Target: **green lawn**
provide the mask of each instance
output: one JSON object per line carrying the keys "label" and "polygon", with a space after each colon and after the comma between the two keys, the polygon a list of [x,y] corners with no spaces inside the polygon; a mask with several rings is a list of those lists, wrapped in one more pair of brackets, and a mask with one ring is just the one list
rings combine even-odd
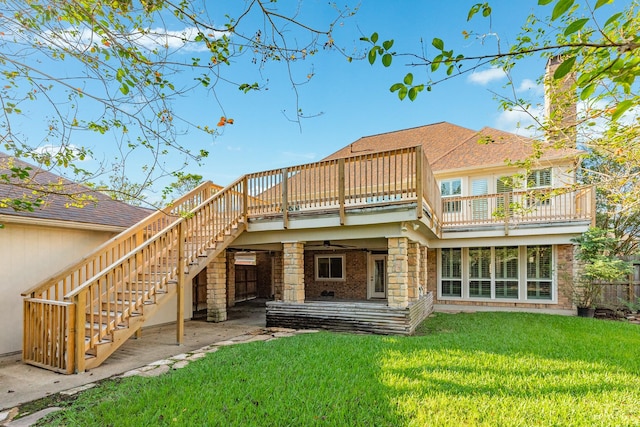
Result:
{"label": "green lawn", "polygon": [[69,408],[46,421],[47,425],[115,426],[172,425],[189,426],[310,425],[363,426],[488,425],[492,426],[573,425],[640,426],[640,327],[620,322],[534,314],[497,313],[438,314],[423,323],[418,336],[406,337],[320,333],[226,347],[187,367],[156,378],[133,377],[118,381],[109,381],[81,395]]}

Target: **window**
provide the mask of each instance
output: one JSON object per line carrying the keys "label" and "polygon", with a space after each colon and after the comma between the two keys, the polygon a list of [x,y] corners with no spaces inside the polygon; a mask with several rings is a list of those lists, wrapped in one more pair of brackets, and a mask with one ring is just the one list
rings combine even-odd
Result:
{"label": "window", "polygon": [[315,280],[336,281],[341,281],[345,280],[345,270],[344,255],[315,255]]}
{"label": "window", "polygon": [[[551,168],[536,170],[530,172],[527,178],[527,189],[543,189],[551,187]],[[546,206],[550,205],[550,194],[547,192],[538,192],[540,193],[530,195],[528,202],[528,206]]]}
{"label": "window", "polygon": [[550,303],[555,300],[553,278],[553,245],[541,245],[539,246],[511,246],[452,248],[441,249],[439,256],[439,298],[458,297],[478,301],[486,300],[501,301],[539,302]]}
{"label": "window", "polygon": [[527,188],[538,188],[551,187],[551,168],[546,169],[534,170],[530,172],[527,178]]}
{"label": "window", "polygon": [[495,298],[518,298],[519,276],[518,264],[519,252],[518,247],[496,247],[495,250]]}
{"label": "window", "polygon": [[[448,197],[461,196],[462,192],[461,187],[461,179],[452,179],[452,180],[441,181],[441,196],[444,198]],[[461,212],[461,201],[448,201],[444,200],[444,212],[448,213]]]}
{"label": "window", "polygon": [[441,295],[444,296],[462,297],[462,250],[459,248],[448,248],[441,250],[441,268],[442,272],[441,279]]}
{"label": "window", "polygon": [[491,298],[491,275],[490,271],[491,267],[491,249],[486,247],[485,248],[479,247],[477,248],[469,248],[469,296],[474,297]]}
{"label": "window", "polygon": [[527,247],[527,299],[552,299],[552,247],[548,245],[543,246],[533,246]]}

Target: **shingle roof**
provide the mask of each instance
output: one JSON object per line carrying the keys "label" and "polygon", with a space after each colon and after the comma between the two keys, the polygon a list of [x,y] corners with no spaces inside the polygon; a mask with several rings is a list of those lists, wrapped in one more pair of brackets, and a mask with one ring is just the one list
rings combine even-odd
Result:
{"label": "shingle roof", "polygon": [[[42,208],[36,208],[33,212],[23,211],[15,211],[11,208],[0,208],[0,215],[65,221],[127,228],[151,214],[151,210],[129,205],[123,202],[113,200],[109,196],[73,182],[57,175],[0,152],[0,174],[7,173],[7,163],[11,162],[19,167],[31,167],[30,178],[35,185],[46,185],[52,183],[60,184],[60,193],[79,195],[85,194],[94,199],[81,208],[69,206],[71,199],[62,195],[54,194],[49,194],[43,197],[45,204]],[[14,185],[0,184],[0,198],[20,198],[25,193],[29,194],[30,190],[26,190]]]}
{"label": "shingle roof", "polygon": [[[433,124],[375,135],[363,137],[329,156],[325,159],[334,159],[369,152],[376,152],[421,145],[434,172],[476,167],[483,167],[504,165],[507,160],[513,161],[527,159],[533,152],[533,140],[529,138],[487,127],[479,131],[469,129],[445,122],[440,122]],[[540,160],[546,160],[573,157],[579,154],[580,150],[569,148],[558,150],[548,147]]]}

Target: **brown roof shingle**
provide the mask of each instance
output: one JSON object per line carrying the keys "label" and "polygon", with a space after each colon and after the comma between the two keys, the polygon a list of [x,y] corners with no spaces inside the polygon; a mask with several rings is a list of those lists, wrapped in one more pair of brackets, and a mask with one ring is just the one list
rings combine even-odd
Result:
{"label": "brown roof shingle", "polygon": [[[421,145],[434,172],[450,170],[504,165],[508,161],[524,160],[532,154],[534,140],[511,133],[487,127],[479,131],[469,129],[445,122],[441,122],[433,124],[375,135],[363,137],[325,158],[332,159],[370,152],[376,152],[416,146]],[[546,160],[575,157],[583,151],[571,148],[557,150],[549,146],[545,149],[541,159]]]}
{"label": "brown roof shingle", "polygon": [[[64,195],[50,194],[42,197],[45,201],[45,205],[32,211],[16,211],[11,208],[0,208],[0,215],[65,221],[128,228],[153,212],[148,209],[129,205],[123,202],[114,200],[102,193],[95,191],[25,162],[0,152],[0,174],[6,174],[9,161],[18,167],[32,167],[29,178],[35,186],[53,183],[60,184],[55,188],[64,194],[83,195],[89,196],[96,201],[88,201],[83,208],[68,206],[72,200]],[[30,190],[21,188],[17,186],[1,183],[0,188],[0,198],[20,198],[25,193],[30,193]]]}

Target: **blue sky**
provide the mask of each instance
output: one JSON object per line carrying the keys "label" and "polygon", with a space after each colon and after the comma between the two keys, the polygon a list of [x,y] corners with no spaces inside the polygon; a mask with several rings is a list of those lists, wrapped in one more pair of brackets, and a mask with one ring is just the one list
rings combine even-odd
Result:
{"label": "blue sky", "polygon": [[[210,156],[203,167],[189,170],[225,185],[244,173],[316,161],[363,136],[444,121],[478,130],[485,126],[514,131],[516,119],[500,112],[492,91],[510,94],[504,87],[506,80],[502,75],[486,68],[473,75],[466,74],[434,87],[432,92],[423,91],[415,102],[401,101],[387,89],[410,71],[418,78],[425,73],[424,67],[409,68],[398,63],[387,69],[378,64],[372,67],[367,61],[348,62],[336,52],[326,51],[295,65],[302,76],[309,70],[315,72],[309,83],[299,88],[299,102],[305,114],[322,114],[317,117],[303,120],[301,129],[284,116],[295,112],[295,97],[283,70],[278,64],[268,64],[263,72],[269,79],[269,90],[245,95],[235,90],[219,94],[226,115],[235,119],[235,125],[224,128],[224,133],[213,142],[206,141]],[[421,37],[424,45],[430,48],[432,39],[437,36],[465,55],[495,50],[496,38],[490,35],[483,43],[474,37],[464,40],[462,30],[474,30],[480,33],[489,32],[489,21],[478,17],[469,24],[466,20],[468,10],[475,1],[398,1],[367,0],[363,3],[355,16],[345,20],[335,35],[336,43],[347,49],[364,50],[366,45],[358,41],[359,37],[377,31],[381,41],[393,37],[397,51],[419,51]],[[531,1],[495,1],[493,5],[492,30],[499,35],[503,49],[508,49],[508,45],[537,2]],[[514,70],[514,85],[527,87],[544,72],[544,60],[538,60]],[[522,95],[540,98],[539,86],[520,91]],[[329,11],[323,2],[308,2],[303,5]],[[216,100],[205,98],[206,102],[216,111]],[[198,137],[189,141],[185,144],[198,144]]]}
{"label": "blue sky", "polygon": [[[349,62],[335,50],[323,50],[316,55],[295,63],[292,69],[295,81],[304,81],[309,73],[314,75],[306,84],[298,87],[298,103],[306,115],[318,115],[302,121],[301,127],[286,117],[295,115],[296,98],[283,63],[267,63],[262,69],[250,63],[250,55],[233,62],[226,72],[236,81],[257,82],[269,89],[245,94],[233,86],[218,85],[215,93],[200,90],[178,100],[174,105],[178,113],[194,122],[215,124],[221,115],[233,118],[235,122],[214,139],[193,129],[178,137],[178,142],[193,150],[205,149],[211,153],[202,166],[191,165],[184,171],[200,174],[206,179],[225,185],[246,173],[317,161],[363,136],[446,121],[479,131],[484,125],[514,132],[519,115],[501,112],[493,92],[509,95],[504,74],[486,67],[473,74],[462,75],[434,87],[432,92],[422,92],[416,101],[399,101],[396,95],[389,92],[389,87],[410,71],[419,79],[426,74],[426,67],[407,67],[397,58],[391,67],[371,66],[366,60]],[[336,45],[356,56],[365,53],[367,46],[358,39],[378,31],[381,40],[394,39],[394,50],[401,52],[418,52],[423,45],[428,55],[432,53],[431,41],[435,36],[443,39],[446,45],[467,56],[495,52],[498,37],[502,50],[507,50],[529,14],[533,12],[543,15],[550,13],[550,8],[540,9],[536,0],[494,1],[491,22],[478,16],[469,23],[465,20],[470,7],[478,1],[407,1],[363,0],[356,15],[341,21],[333,33]],[[519,96],[541,101],[540,87],[532,83],[544,73],[544,59],[528,59],[514,69],[512,77]],[[322,27],[335,14],[325,0],[303,0],[300,20],[312,26]],[[97,160],[114,157],[112,135],[101,138],[94,134],[78,133],[77,145],[91,146]],[[483,40],[473,37],[463,39],[462,30],[489,35]],[[225,14],[224,2],[216,3],[215,17]],[[136,165],[128,171],[131,181],[136,181]],[[291,6],[299,3],[280,1],[277,5]],[[245,3],[234,0],[227,4],[237,7]],[[186,83],[193,83],[193,76],[185,75]]]}

